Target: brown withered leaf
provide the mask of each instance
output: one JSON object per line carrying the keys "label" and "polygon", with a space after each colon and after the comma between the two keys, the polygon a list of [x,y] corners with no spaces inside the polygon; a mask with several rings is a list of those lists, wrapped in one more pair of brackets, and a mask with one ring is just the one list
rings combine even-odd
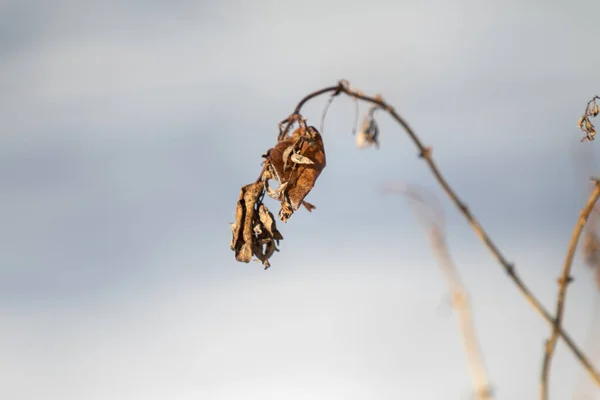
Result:
{"label": "brown withered leaf", "polygon": [[283,239],[281,233],[277,230],[275,222],[273,215],[263,203],[259,207],[259,217],[261,224],[265,227],[271,238],[278,241]]}
{"label": "brown withered leaf", "polygon": [[[269,176],[278,181],[280,185],[288,184],[280,193],[281,207],[279,214],[281,220],[285,223],[300,206],[305,198],[312,189],[318,177],[326,165],[326,159],[324,147],[321,135],[312,125],[305,129],[299,128],[289,137],[281,141],[274,147],[268,151],[265,157],[268,164]],[[288,162],[288,156],[293,161],[291,166]],[[309,205],[307,209],[312,210],[315,206]]]}
{"label": "brown withered leaf", "polygon": [[235,252],[235,257],[237,261],[249,263],[252,260],[254,235],[253,229],[254,225],[253,222],[256,213],[255,206],[263,190],[263,184],[259,182],[247,185],[241,188],[236,209],[236,220],[232,227],[232,238],[230,246]]}
{"label": "brown withered leaf", "polygon": [[256,242],[254,246],[254,253],[257,259],[264,265],[265,269],[267,269],[271,266],[269,260],[269,258],[273,255],[275,251],[278,251],[274,240],[265,240],[261,242]]}
{"label": "brown withered leaf", "polygon": [[254,256],[264,265],[266,269],[270,267],[269,258],[278,250],[277,246],[283,238],[281,234],[277,229],[273,215],[262,202],[261,197],[264,191],[264,183],[259,181],[259,182],[247,185],[241,188],[236,210],[236,222],[232,224],[232,236],[230,248],[235,251],[235,257],[237,261],[249,263]]}
{"label": "brown withered leaf", "polygon": [[[266,152],[265,158],[270,167],[267,170],[273,178],[281,184],[282,184],[288,181],[290,170],[287,168],[288,164],[288,159],[291,153],[299,143],[304,131],[299,128],[292,135],[277,143],[278,144]],[[288,175],[284,174],[287,170]]]}

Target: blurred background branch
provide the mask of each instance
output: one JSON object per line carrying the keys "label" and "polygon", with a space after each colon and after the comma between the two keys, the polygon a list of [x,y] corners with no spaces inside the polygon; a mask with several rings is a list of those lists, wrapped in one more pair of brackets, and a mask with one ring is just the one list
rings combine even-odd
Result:
{"label": "blurred background branch", "polygon": [[450,291],[452,300],[452,304],[456,312],[460,334],[462,339],[472,383],[474,396],[478,400],[490,400],[494,398],[477,335],[467,290],[461,280],[460,275],[449,252],[445,237],[445,220],[443,210],[436,196],[422,188],[414,185],[391,185],[384,188],[384,193],[402,195],[407,201],[409,205],[428,235],[434,255]]}

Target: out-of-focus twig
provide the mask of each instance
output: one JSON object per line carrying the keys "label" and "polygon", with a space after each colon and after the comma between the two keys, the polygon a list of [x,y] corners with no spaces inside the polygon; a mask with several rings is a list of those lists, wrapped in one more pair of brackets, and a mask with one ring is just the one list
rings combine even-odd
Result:
{"label": "out-of-focus twig", "polygon": [[541,400],[548,400],[548,386],[551,363],[562,324],[567,287],[572,280],[571,273],[571,269],[578,242],[582,232],[589,217],[592,212],[597,201],[600,196],[600,180],[595,180],[595,187],[590,196],[586,205],[581,213],[579,218],[575,226],[570,242],[566,258],[561,276],[558,281],[559,287],[555,316],[551,335],[546,343],[542,367],[540,390],[540,396]]}
{"label": "out-of-focus twig", "polygon": [[436,197],[428,193],[424,189],[412,185],[403,187],[395,186],[389,186],[384,189],[384,193],[396,193],[404,195],[423,227],[427,231],[435,257],[452,295],[452,302],[457,314],[459,328],[466,354],[475,397],[478,400],[493,400],[493,395],[484,363],[472,316],[468,293],[462,281],[448,249],[445,238],[444,225],[444,216],[443,211]]}

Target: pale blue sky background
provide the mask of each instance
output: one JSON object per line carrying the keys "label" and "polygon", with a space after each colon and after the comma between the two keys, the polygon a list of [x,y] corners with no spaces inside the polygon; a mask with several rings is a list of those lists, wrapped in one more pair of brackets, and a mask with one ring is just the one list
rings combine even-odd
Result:
{"label": "pale blue sky background", "polygon": [[[228,246],[239,187],[257,178],[263,152],[273,145],[280,122],[306,93],[345,78],[365,92],[383,94],[433,148],[441,169],[521,274],[548,307],[554,307],[556,285],[571,231],[586,196],[586,177],[573,161],[597,149],[596,143],[580,144],[576,123],[588,99],[600,91],[598,36],[600,2],[486,1],[190,1],[0,1],[0,398],[13,400],[298,399],[469,399],[470,383],[455,320],[446,302],[447,290],[417,220],[399,197],[382,197],[377,188],[390,181],[418,183],[442,195],[409,139],[388,117],[380,117],[381,150],[356,150],[351,134],[354,108],[352,100],[338,98],[330,109],[324,134],[328,165],[308,199],[319,208],[311,214],[301,211],[280,228],[285,239],[268,272],[257,263],[237,264]],[[488,369],[500,399],[532,399],[537,395],[542,343],[550,331],[519,294],[458,213],[444,198],[451,252],[470,291]],[[595,294],[591,274],[578,260],[574,269],[576,280],[569,290],[566,324],[578,343],[583,344]],[[560,344],[552,373],[552,399],[569,399],[581,369]],[[325,96],[304,108],[309,121],[318,125]]]}

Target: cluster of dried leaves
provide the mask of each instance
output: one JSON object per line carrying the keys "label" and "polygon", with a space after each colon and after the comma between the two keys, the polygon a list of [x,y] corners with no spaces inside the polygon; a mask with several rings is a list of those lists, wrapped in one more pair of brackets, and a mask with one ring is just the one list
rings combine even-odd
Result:
{"label": "cluster of dried leaves", "polygon": [[[280,135],[277,144],[262,156],[265,160],[261,174],[255,183],[242,187],[237,205],[235,222],[231,224],[232,236],[230,247],[235,253],[235,260],[248,263],[254,257],[264,265],[265,269],[270,267],[269,259],[278,249],[279,241],[284,238],[277,229],[274,217],[263,202],[265,194],[281,203],[278,215],[281,221],[286,222],[302,204],[310,211],[316,207],[304,200],[314,186],[317,179],[326,165],[325,151],[321,135],[314,126],[307,126],[299,115],[300,127],[291,134]],[[271,184],[271,180],[275,182],[276,186]]]}
{"label": "cluster of dried leaves", "polygon": [[596,133],[595,127],[589,118],[598,116],[600,112],[600,108],[597,102],[600,98],[600,96],[596,96],[588,102],[585,112],[579,120],[578,125],[579,129],[585,132],[586,136],[582,138],[582,142],[586,140],[593,140]]}
{"label": "cluster of dried leaves", "polygon": [[[343,93],[355,99],[373,104],[356,137],[357,147],[379,146],[378,138],[379,129],[374,117],[375,110],[380,108],[386,111],[407,133],[430,168],[435,178],[455,205],[469,222],[473,229],[488,249],[495,257],[521,292],[552,327],[552,335],[547,342],[542,371],[542,398],[546,398],[551,360],[558,338],[562,338],[596,383],[600,384],[600,374],[562,328],[562,322],[567,285],[575,248],[591,209],[600,197],[600,181],[591,196],[574,232],[561,280],[556,314],[554,318],[531,292],[515,271],[514,265],[508,261],[492,241],[477,220],[441,174],[431,155],[431,148],[424,144],[405,120],[379,96],[372,97],[350,87],[348,81],[342,80],[338,84],[315,91],[302,98],[291,115],[280,123],[277,144],[262,156],[265,160],[259,178],[253,183],[242,187],[237,205],[235,222],[231,224],[232,236],[230,247],[235,253],[236,260],[248,263],[255,257],[266,269],[270,267],[269,259],[278,249],[279,241],[283,239],[276,226],[275,218],[263,202],[265,194],[280,202],[279,219],[285,223],[302,204],[310,211],[315,207],[304,200],[314,186],[317,179],[326,165],[322,136],[313,126],[308,126],[300,113],[302,106],[311,99],[326,93],[331,93],[331,99]],[[597,272],[598,285],[600,289],[600,238],[594,229],[589,228],[585,243],[585,251],[587,264]],[[577,125],[586,135],[582,140],[594,140],[596,129],[590,120],[600,113],[598,102],[600,96],[596,96],[588,103],[584,114]],[[297,123],[300,127],[290,134],[291,127]],[[277,187],[270,185],[273,180]]]}

